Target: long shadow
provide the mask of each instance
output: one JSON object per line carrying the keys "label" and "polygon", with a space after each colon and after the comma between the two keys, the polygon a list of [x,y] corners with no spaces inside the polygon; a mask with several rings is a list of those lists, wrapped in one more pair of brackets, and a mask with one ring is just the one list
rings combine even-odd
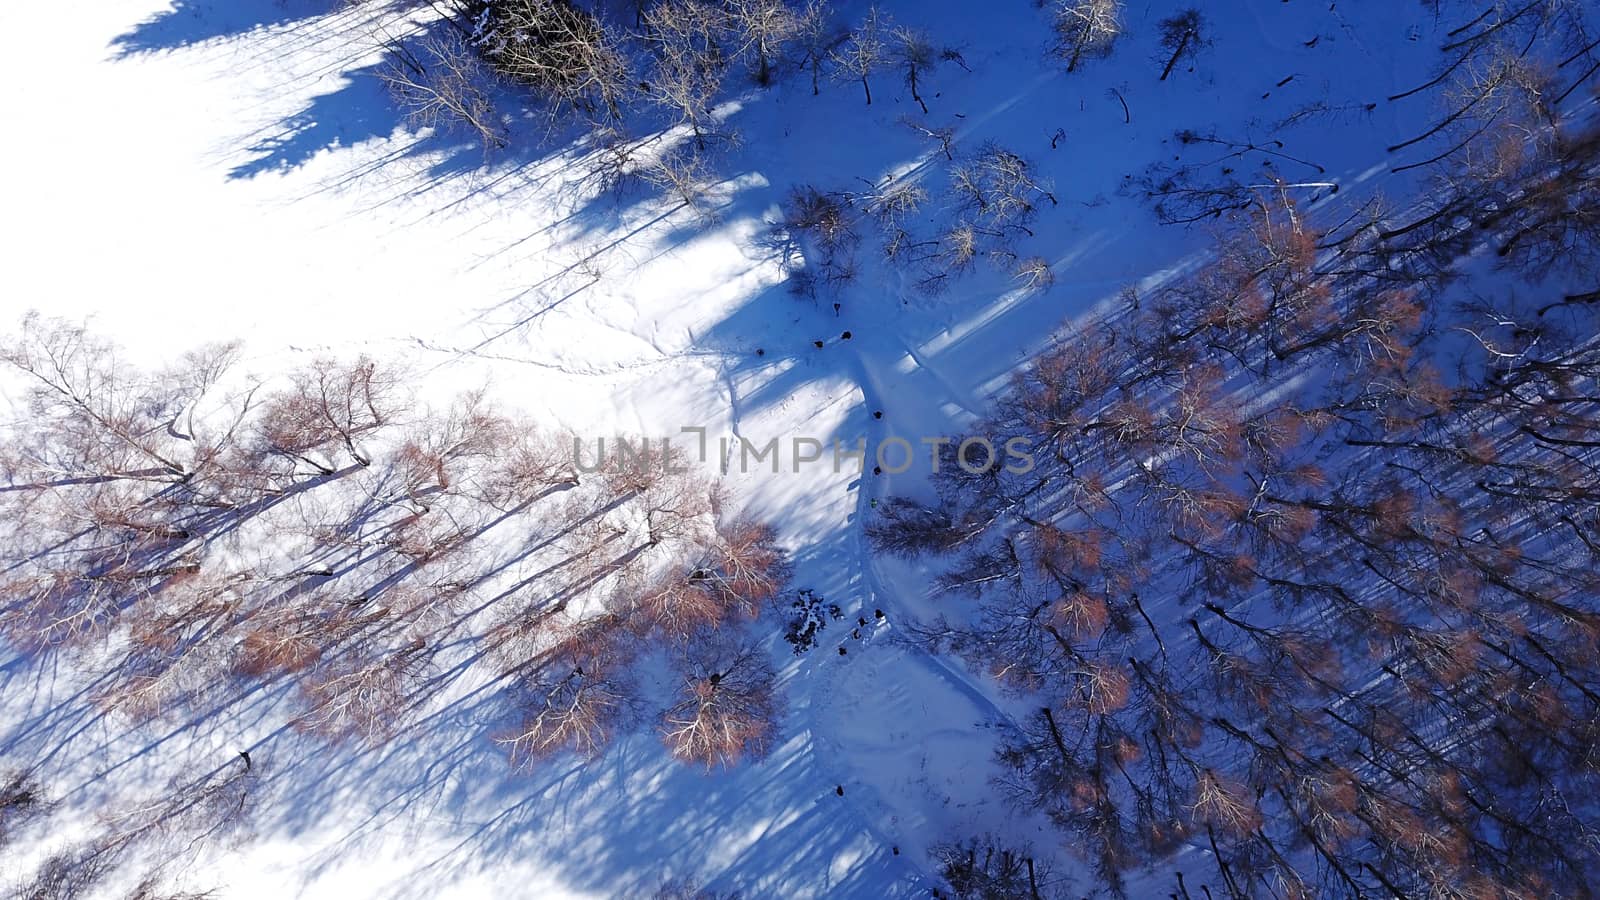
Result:
{"label": "long shadow", "polygon": [[[259,826],[266,833],[289,836],[312,832],[354,798],[368,798],[345,838],[320,852],[300,875],[307,882],[381,840],[418,811],[447,815],[455,841],[383,891],[391,897],[427,897],[445,884],[528,857],[547,860],[565,885],[610,896],[646,896],[666,874],[705,876],[710,888],[744,891],[748,896],[803,896],[821,889],[832,896],[902,897],[926,888],[912,861],[890,855],[890,842],[853,819],[817,761],[802,720],[791,716],[777,748],[766,761],[729,772],[706,773],[672,762],[648,723],[595,762],[557,758],[530,775],[512,775],[488,738],[509,715],[501,690],[491,681],[437,701],[438,708],[394,742],[375,748],[331,747],[284,724],[249,749],[271,770],[271,801]],[[780,284],[748,300],[700,340],[702,350],[728,354],[732,377],[764,381],[745,398],[753,409],[775,404],[811,380],[839,375],[847,366],[836,345],[816,351],[809,341],[836,334],[838,321],[825,307],[796,299]],[[233,173],[238,178],[301,165],[323,150],[389,134],[393,122],[371,67],[349,74],[344,88],[322,98],[256,147],[259,156]],[[87,784],[153,765],[158,755],[188,753],[175,746],[199,721],[193,717],[130,749],[122,746],[122,734],[98,743],[93,750],[113,755]],[[666,254],[708,233],[688,215],[657,223],[649,258]],[[772,201],[770,193],[734,193],[717,211],[724,223],[752,217]],[[278,719],[287,688],[257,693],[258,707],[236,710],[235,725]],[[600,231],[607,223],[607,207],[597,204],[574,224],[580,232]],[[815,584],[827,593],[845,593],[850,582],[819,577]],[[766,378],[767,367],[779,360],[799,362],[778,378]],[[800,334],[781,323],[794,310],[808,329]],[[870,424],[865,407],[850,418],[849,428]],[[770,347],[761,359],[748,353],[751,345]],[[774,633],[768,640],[779,655],[786,650]],[[729,848],[715,860],[705,857],[712,847]],[[353,560],[341,575],[365,568]]]}
{"label": "long shadow", "polygon": [[[383,178],[386,168],[421,165],[422,175],[404,179],[397,190],[374,201],[368,209],[396,201],[413,200],[441,187],[459,187],[467,179],[475,184],[429,214],[436,215],[509,189],[527,191],[545,183],[571,181],[569,169],[586,165],[592,150],[581,130],[553,130],[528,96],[502,85],[483,85],[490,98],[505,114],[506,147],[486,149],[477,137],[443,127],[418,129],[393,95],[383,75],[403,57],[427,58],[419,46],[453,26],[440,19],[401,35],[384,35],[391,43],[357,67],[334,66],[304,79],[322,92],[309,96],[302,108],[252,135],[242,150],[249,157],[226,172],[229,179],[242,180],[297,170],[326,155],[371,142],[393,142],[380,157],[326,179],[312,192],[335,191],[367,178]],[[569,219],[587,230],[601,230],[616,206],[604,197],[565,197],[572,208]],[[339,27],[320,20],[308,28]],[[342,43],[348,39],[335,35],[329,42]],[[331,80],[332,90],[320,88]]]}
{"label": "long shadow", "polygon": [[113,40],[112,45],[118,56],[124,57],[145,53],[175,50],[216,40],[242,36],[261,28],[281,27],[327,14],[331,5],[327,0],[171,0],[170,8],[151,17]]}
{"label": "long shadow", "polygon": [[[318,85],[331,78],[337,86],[311,96],[303,108],[251,137],[243,149],[250,157],[227,172],[229,178],[242,179],[299,168],[323,153],[394,136],[407,129],[407,117],[391,95],[381,75],[403,53],[417,53],[417,45],[449,26],[439,20],[422,27],[411,21],[396,25],[398,33],[374,25],[384,16],[418,5],[410,0],[385,0],[342,8],[327,0],[173,0],[172,6],[112,40],[111,46],[118,58],[197,47],[221,41],[245,39],[266,28],[290,32],[269,38],[252,67],[282,68],[284,84],[293,90],[296,81]],[[416,136],[382,161],[388,165],[407,157],[428,157],[434,179],[441,181],[484,167],[490,158],[479,144],[458,134],[428,131]],[[512,147],[526,149],[499,153],[494,163],[513,169],[544,155],[543,147],[513,123]],[[352,68],[339,58],[376,50],[380,38],[394,44],[379,52],[376,60]],[[295,73],[296,57],[311,50],[334,63],[319,58],[314,69]],[[509,106],[517,98],[497,95],[496,99]]]}
{"label": "long shadow", "polygon": [[229,178],[243,179],[274,171],[284,171],[300,167],[322,152],[355,145],[368,140],[390,138],[400,124],[379,72],[383,62],[342,73],[342,86],[337,90],[314,97],[304,109],[281,122],[276,131],[263,136],[247,150],[254,158],[229,170]]}
{"label": "long shadow", "polygon": [[[451,810],[458,834],[443,850],[418,858],[404,877],[385,887],[386,895],[423,898],[444,885],[518,859],[542,858],[568,887],[615,896],[646,896],[667,873],[710,877],[709,887],[741,890],[752,896],[797,896],[814,888],[818,872],[840,896],[911,896],[919,882],[912,867],[893,859],[877,837],[839,826],[840,802],[808,751],[809,735],[797,729],[785,734],[767,760],[731,771],[707,773],[672,762],[646,726],[595,761],[559,756],[524,774],[512,772],[486,736],[508,712],[492,686],[484,685],[426,717],[403,739],[377,747],[333,749],[288,733],[273,737],[272,756],[284,795],[265,825],[288,835],[312,828],[355,790],[374,799],[341,839],[317,852],[301,874],[308,883],[378,842],[411,816]],[[723,864],[705,866],[704,848],[722,845],[738,848]]]}
{"label": "long shadow", "polygon": [[[260,824],[265,833],[309,834],[354,799],[360,812],[344,838],[321,852],[303,876],[306,882],[381,838],[418,809],[447,820],[452,845],[424,859],[386,894],[428,897],[442,884],[526,857],[547,858],[570,886],[619,897],[647,892],[671,860],[689,860],[682,874],[710,875],[709,888],[742,890],[751,896],[835,895],[888,897],[912,894],[919,882],[913,863],[886,855],[888,843],[851,819],[814,753],[802,717],[792,716],[769,759],[735,771],[708,774],[674,764],[646,722],[599,760],[553,759],[528,775],[511,774],[489,738],[511,713],[496,677],[441,685],[417,720],[394,741],[371,747],[332,747],[283,723],[248,747],[271,766],[272,801]],[[1117,262],[1094,258],[1101,234],[1076,232],[1071,219],[1098,198],[1068,195],[1064,207],[1029,249],[1055,262],[1064,282],[1053,291],[1019,293],[1002,273],[975,275],[943,298],[908,297],[892,268],[869,263],[854,286],[822,300],[798,299],[783,282],[743,299],[696,339],[693,351],[722,357],[737,417],[780,405],[814,382],[842,378],[860,385],[862,399],[829,436],[849,442],[873,432],[875,404],[918,424],[960,424],[946,401],[982,403],[989,385],[1062,322],[1124,286]],[[729,172],[826,172],[825,189],[855,188],[898,165],[927,157],[931,148],[915,131],[880,119],[866,139],[826,143],[776,139],[776,134],[837,133],[839,121],[859,121],[859,101],[832,87],[816,102],[804,86],[778,89],[741,111],[732,122],[771,139],[724,157]],[[338,72],[336,86],[252,141],[249,158],[228,174],[240,179],[295,169],[330,151],[393,137],[405,124],[379,78],[379,62]],[[645,246],[639,265],[711,236],[727,224],[760,220],[791,184],[729,190],[713,209],[719,225],[645,195],[627,206],[606,195],[577,199],[572,213],[553,227],[566,242],[602,238],[638,222],[625,239]],[[980,121],[1018,105],[1014,118],[1087,110],[1078,121],[1114,132],[1125,125],[1092,71],[1076,87],[1050,81],[997,87],[994,74],[966,89],[948,67],[937,74],[931,122],[959,126],[968,145],[988,136]],[[302,23],[314,30],[331,7],[325,0],[181,0],[113,43],[122,56],[187,47]],[[485,167],[481,150],[454,136],[428,134],[397,148],[373,167],[414,157],[432,160],[423,183],[401,186],[413,194]],[[1107,138],[1050,156],[1049,125],[1031,120],[1010,129],[1020,148],[1066,180],[1077,166],[1116,167],[1128,143]],[[14,731],[6,750],[31,749],[49,731],[55,753],[101,717],[82,688]],[[530,131],[490,162],[483,190],[581,148],[543,143]],[[94,744],[101,776],[174,749],[192,718],[131,749],[119,734]],[[238,687],[204,712],[229,709],[263,723],[282,720],[286,686]],[[799,568],[829,597],[858,592],[862,578],[802,549]],[[565,288],[544,302],[520,295],[502,303],[509,325],[484,344],[524,329],[570,294]],[[546,573],[517,580],[510,568],[543,547],[532,540],[496,562],[485,577],[506,575],[513,591]],[[982,5],[942,0],[928,5],[970,20],[992,14]],[[855,522],[808,536],[816,548],[848,542]],[[1169,260],[1186,241],[1167,236],[1145,252]],[[822,662],[808,657],[786,673],[797,686]],[[365,557],[348,557],[338,570],[346,578],[366,569]],[[876,109],[910,110],[891,90]],[[1106,107],[1108,118],[1090,120],[1093,102]],[[771,650],[783,656],[787,650],[772,633]],[[751,265],[777,265],[755,253]]]}

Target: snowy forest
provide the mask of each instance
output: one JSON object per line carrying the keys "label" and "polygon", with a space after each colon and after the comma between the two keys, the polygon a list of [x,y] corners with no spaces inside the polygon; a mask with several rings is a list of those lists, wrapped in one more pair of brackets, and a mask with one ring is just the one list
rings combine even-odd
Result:
{"label": "snowy forest", "polygon": [[0,328],[0,897],[147,900],[250,897],[1018,898],[1538,900],[1595,896],[1600,861],[1600,8],[1589,0],[1220,0],[882,0],[81,0],[0,11],[26,129],[0,150],[14,176]]}

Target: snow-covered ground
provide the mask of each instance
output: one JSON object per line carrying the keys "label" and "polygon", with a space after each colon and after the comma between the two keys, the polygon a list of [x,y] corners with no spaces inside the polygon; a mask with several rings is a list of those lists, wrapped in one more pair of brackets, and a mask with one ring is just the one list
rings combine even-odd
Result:
{"label": "snow-covered ground", "polygon": [[[883,8],[960,52],[926,78],[927,123],[951,127],[963,152],[993,140],[1030,160],[1054,188],[1023,246],[1052,263],[1054,287],[1027,291],[1006,276],[982,271],[933,296],[874,261],[835,299],[796,298],[768,236],[792,187],[855,190],[889,176],[922,180],[937,197],[947,176],[940,149],[900,121],[917,108],[894,74],[884,74],[869,108],[853,83],[829,83],[813,98],[807,78],[733,92],[719,111],[743,142],[723,156],[714,218],[640,190],[618,196],[584,189],[579,151],[525,141],[497,154],[407,127],[374,74],[384,41],[407,20],[383,5],[310,0],[62,0],[0,7],[10,126],[0,148],[6,228],[0,243],[0,316],[12,327],[28,309],[87,323],[143,363],[160,362],[206,341],[244,340],[246,370],[267,377],[322,352],[403,360],[427,397],[486,384],[501,403],[584,435],[638,434],[780,441],[784,471],[730,466],[736,503],[776,525],[798,564],[795,581],[843,607],[816,651],[795,658],[773,633],[789,713],[768,759],[711,775],[673,762],[649,729],[622,740],[597,763],[558,759],[527,774],[512,773],[469,709],[441,711],[388,746],[323,748],[287,733],[270,697],[205,721],[137,727],[87,711],[74,673],[10,658],[0,678],[0,763],[43,767],[62,802],[79,815],[249,748],[273,775],[251,839],[185,870],[185,883],[227,897],[609,897],[647,892],[671,874],[754,897],[921,896],[938,883],[926,851],[935,842],[983,831],[1004,831],[1068,860],[1057,836],[1000,803],[990,786],[993,727],[1010,714],[1005,701],[959,665],[893,640],[900,623],[939,610],[923,572],[870,558],[860,525],[878,498],[917,488],[925,468],[875,478],[820,462],[789,468],[794,437],[849,444],[952,434],[980,414],[1012,369],[1076,317],[1193,266],[1205,229],[1158,226],[1132,184],[1155,162],[1212,162],[1264,180],[1268,161],[1304,202],[1413,189],[1386,150],[1428,120],[1427,100],[1384,100],[1429,78],[1439,27],[1423,4],[1232,1],[1208,5],[1214,45],[1163,83],[1153,32],[1170,3],[1130,3],[1130,36],[1112,58],[1067,75],[1045,57],[1041,14],[1029,1],[895,0]],[[1177,141],[1180,127],[1259,147],[1278,139],[1272,154]],[[0,864],[6,884],[65,832]],[[1324,101],[1329,111],[1284,127],[1290,115]],[[841,18],[854,19],[866,4],[840,3]]]}

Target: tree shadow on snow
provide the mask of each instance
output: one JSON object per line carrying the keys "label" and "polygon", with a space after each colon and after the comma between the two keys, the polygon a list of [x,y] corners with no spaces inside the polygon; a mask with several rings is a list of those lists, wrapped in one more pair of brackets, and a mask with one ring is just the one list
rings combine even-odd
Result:
{"label": "tree shadow on snow", "polygon": [[246,149],[253,158],[232,168],[228,173],[230,178],[243,179],[266,173],[288,171],[304,165],[319,154],[377,139],[388,139],[403,122],[395,113],[385,85],[379,73],[381,63],[344,72],[340,76],[341,84],[337,90],[313,97],[305,108],[279,123],[276,130],[263,134]]}
{"label": "tree shadow on snow", "polygon": [[262,28],[277,28],[327,14],[334,5],[327,0],[171,0],[170,8],[151,17],[113,40],[112,45],[118,57],[180,49],[216,40],[241,36]]}
{"label": "tree shadow on snow", "polygon": [[[671,874],[703,876],[710,888],[743,890],[748,896],[911,896],[923,882],[916,860],[890,855],[897,836],[880,834],[833,789],[841,775],[817,756],[805,715],[790,715],[768,759],[732,771],[707,773],[673,762],[647,722],[594,762],[557,756],[526,774],[512,773],[490,737],[509,724],[504,694],[491,683],[469,685],[382,745],[333,747],[282,724],[252,745],[209,750],[227,765],[234,749],[250,749],[272,774],[258,829],[270,836],[313,833],[341,809],[355,812],[345,837],[308,860],[301,876],[308,882],[413,821],[447,822],[447,844],[428,848],[384,894],[419,898],[497,864],[545,860],[570,887],[615,896],[644,895]],[[775,407],[813,383],[843,381],[860,386],[860,397],[832,434],[809,436],[853,444],[858,437],[891,435],[899,422],[960,424],[960,412],[979,413],[990,385],[1018,363],[1018,336],[1043,341],[1065,318],[1122,287],[1107,265],[1052,291],[1018,292],[1003,273],[974,275],[942,298],[909,295],[888,270],[868,265],[860,281],[837,294],[803,299],[783,280],[739,300],[694,341],[694,352],[723,355],[737,417]],[[488,197],[516,178],[559,182],[563,161],[582,152],[573,145],[553,147],[529,126],[486,163],[482,149],[452,134],[412,134],[379,75],[387,60],[361,62],[314,75],[335,85],[309,97],[303,108],[247,139],[228,177],[241,180],[300,168],[325,153],[373,141],[395,142],[383,155],[354,165],[341,178],[358,181],[404,159],[427,159],[424,177],[393,179],[403,196],[473,173]],[[637,266],[740,223],[762,222],[791,186],[733,178],[699,214],[650,194],[575,196],[571,213],[491,255],[543,249],[535,237],[557,236],[565,244],[630,241]],[[121,56],[181,48],[297,24],[295,41],[334,40],[351,29],[327,0],[175,0],[174,6],[114,41]],[[827,171],[826,190],[854,186],[928,150],[911,131],[892,125],[866,139],[819,147],[815,141],[776,141],[726,156],[730,173]],[[235,693],[167,728],[117,730],[76,751],[102,755],[94,781],[170,751],[199,759],[206,749],[177,750],[178,740],[218,710],[228,709],[238,734],[280,719],[287,687]],[[823,133],[860,102],[840,88],[814,103],[807,85],[745,108],[742,125],[752,134]],[[102,719],[84,689],[8,734],[7,752],[45,746],[52,757]],[[472,353],[523,330],[585,288],[556,279],[493,306],[498,325]],[[838,572],[837,559],[809,558],[802,547],[797,566],[828,597],[861,596],[859,574]],[[1093,236],[1050,234],[1037,247],[1064,270]],[[749,253],[751,268],[779,266],[781,252],[761,247]],[[789,669],[796,683],[824,660],[806,658]],[[809,535],[817,547],[844,540],[839,532]],[[776,654],[786,653],[775,626],[768,640]]]}

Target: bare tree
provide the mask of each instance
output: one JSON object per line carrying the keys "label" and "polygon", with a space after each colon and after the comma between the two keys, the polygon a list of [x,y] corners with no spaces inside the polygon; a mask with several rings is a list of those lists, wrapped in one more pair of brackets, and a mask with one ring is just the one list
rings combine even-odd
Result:
{"label": "bare tree", "polygon": [[1389,153],[1402,150],[1443,135],[1451,146],[1441,154],[1404,168],[1435,164],[1465,150],[1476,150],[1480,154],[1500,152],[1498,136],[1512,131],[1537,148],[1553,137],[1558,124],[1555,112],[1548,99],[1555,87],[1546,71],[1514,50],[1496,47],[1493,52],[1460,67],[1451,81],[1440,90],[1440,99],[1446,112],[1439,121],[1418,134],[1388,147]]}
{"label": "bare tree", "polygon": [[874,185],[861,202],[862,208],[877,220],[880,226],[886,228],[902,227],[914,217],[928,200],[928,192],[915,180],[902,178],[898,179],[886,179],[883,183]]}
{"label": "bare tree", "polygon": [[509,432],[504,449],[495,455],[490,469],[482,475],[478,486],[484,500],[497,508],[506,509],[533,501],[551,491],[577,487],[580,481],[573,452],[575,441],[571,435],[558,436],[544,433],[528,423],[511,422],[506,425]]}
{"label": "bare tree", "polygon": [[288,602],[275,604],[253,614],[245,626],[243,634],[235,650],[232,665],[236,672],[249,677],[266,678],[281,674],[293,674],[309,670],[318,663],[327,647],[338,642],[347,632],[351,618],[348,607],[341,603],[327,603],[324,598],[314,594],[304,602]]}
{"label": "bare tree", "polygon": [[246,837],[259,801],[261,777],[271,769],[262,762],[240,755],[219,769],[196,778],[185,776],[175,779],[168,792],[163,809],[145,807],[121,818],[124,833],[143,828],[156,829],[180,841],[186,851],[193,851],[204,842],[236,841]]}
{"label": "bare tree", "polygon": [[[512,424],[489,404],[483,391],[477,390],[458,396],[443,414],[426,413],[419,423],[412,425],[395,454],[394,465],[408,498],[425,511],[431,506],[436,496],[465,495],[475,498],[496,492],[486,482],[502,474],[494,471],[512,437]],[[524,457],[518,462],[524,465],[537,465],[532,458]],[[531,453],[532,447],[525,445],[520,450]]]}
{"label": "bare tree", "polygon": [[795,241],[799,259],[791,260],[792,275],[800,292],[815,296],[819,288],[836,289],[854,279],[857,265],[855,251],[861,240],[855,226],[851,197],[841,192],[824,192],[809,184],[793,189],[784,210],[783,231],[788,238]]}
{"label": "bare tree", "polygon": [[928,35],[923,30],[897,25],[890,35],[890,55],[893,61],[902,71],[905,83],[913,99],[919,106],[924,114],[928,114],[928,107],[920,91],[921,81],[927,72],[937,64],[939,56]]}
{"label": "bare tree", "polygon": [[802,35],[802,14],[795,9],[788,0],[729,0],[728,5],[741,46],[735,55],[741,57],[753,56],[755,60],[755,80],[759,85],[768,86],[773,82],[775,66],[786,56],[791,45]]}
{"label": "bare tree", "polygon": [[[0,360],[25,376],[25,396],[31,418],[29,434],[11,445],[9,466],[13,475],[36,481],[35,487],[89,480],[123,479],[153,484],[186,482],[224,446],[207,440],[196,420],[195,409],[226,372],[238,349],[232,345],[207,348],[189,354],[173,372],[144,373],[123,365],[115,348],[75,325],[30,313],[22,322],[20,333],[0,349]],[[232,434],[225,431],[217,437],[224,442]]]}
{"label": "bare tree", "polygon": [[583,181],[594,188],[596,194],[608,192],[619,198],[639,180],[644,143],[633,138],[620,124],[602,123],[592,127],[586,138],[584,162],[586,170]]}
{"label": "bare tree", "polygon": [[0,776],[0,850],[14,842],[20,832],[47,812],[50,804],[41,785],[28,771],[14,770]]}
{"label": "bare tree", "polygon": [[98,687],[94,697],[100,705],[139,720],[148,720],[177,709],[196,706],[225,680],[230,668],[225,643],[247,613],[243,592],[227,581],[194,573],[166,579],[158,588],[147,592],[123,614],[127,622],[127,653],[117,666],[115,676]]}
{"label": "bare tree", "polygon": [[605,615],[565,625],[562,634],[521,679],[512,694],[518,708],[519,725],[495,739],[508,752],[513,766],[525,768],[561,751],[592,757],[602,751],[632,714],[637,688],[629,673],[635,650],[630,644],[622,620]]}
{"label": "bare tree", "polygon": [[[258,800],[263,761],[250,761],[243,753],[217,768],[199,775],[184,774],[173,778],[157,796],[130,804],[118,804],[100,817],[105,832],[66,858],[71,864],[62,869],[71,879],[91,875],[98,881],[130,858],[146,864],[158,859],[167,864],[185,864],[206,847],[234,845],[248,838]],[[84,894],[67,892],[64,896],[75,897]]]}
{"label": "bare tree", "polygon": [[674,111],[681,124],[688,127],[698,150],[705,150],[707,138],[716,134],[712,106],[731,60],[736,21],[723,6],[708,0],[662,0],[646,14],[646,37],[653,54],[647,92],[657,103]]}
{"label": "bare tree", "polygon": [[704,220],[715,219],[715,209],[711,204],[712,190],[719,180],[705,154],[695,146],[685,146],[672,149],[662,154],[644,172],[643,177],[649,183],[680,202],[683,208],[691,209]]}
{"label": "bare tree", "polygon": [[651,629],[675,642],[687,642],[706,631],[758,616],[789,580],[789,562],[770,527],[744,518],[721,525],[714,536],[681,558],[681,564],[637,591],[636,609]]}
{"label": "bare tree", "polygon": [[[387,740],[428,699],[478,662],[441,672],[432,665],[438,648],[477,640],[511,685],[518,726],[500,736],[518,766],[563,749],[595,754],[624,726],[640,705],[635,679],[654,662],[704,643],[723,655],[697,677],[711,686],[695,711],[674,710],[670,741],[700,762],[726,761],[763,750],[772,727],[771,671],[724,641],[765,610],[788,577],[788,562],[771,529],[751,519],[724,518],[715,483],[687,471],[678,451],[636,440],[597,469],[578,465],[569,443],[502,416],[479,391],[413,415],[402,375],[369,359],[313,361],[260,403],[219,389],[231,352],[192,353],[177,365],[148,372],[131,369],[79,328],[39,325],[7,358],[38,382],[31,395],[45,433],[8,428],[0,441],[0,460],[13,483],[0,497],[6,517],[0,631],[22,653],[43,653],[108,636],[102,650],[79,659],[109,662],[82,696],[100,707],[142,719],[228,708],[249,684],[289,681],[303,707],[292,726],[329,739]],[[38,891],[80,892],[110,871],[126,849],[159,836],[193,847],[238,832],[256,793],[248,755],[242,765],[181,786],[182,796],[111,815],[107,839],[61,855],[38,874]],[[10,835],[32,802],[26,782],[0,783],[0,840]],[[511,520],[525,537],[476,552],[479,534]]]}
{"label": "bare tree", "polygon": [[867,535],[877,551],[904,558],[913,558],[930,553],[939,553],[953,548],[958,542],[958,533],[948,514],[936,508],[924,505],[903,497],[891,497],[878,504],[877,517],[867,524]]}
{"label": "bare tree", "polygon": [[932,855],[939,865],[939,872],[957,900],[1041,900],[1066,896],[1053,883],[1054,879],[1048,866],[1037,861],[1031,852],[1007,846],[995,835],[986,835],[961,842],[942,843],[933,848]]}
{"label": "bare tree", "polygon": [[81,844],[57,851],[45,859],[33,875],[20,883],[16,895],[31,900],[70,900],[89,895],[99,887],[121,863],[117,848],[99,840],[89,840]]}
{"label": "bare tree", "polygon": [[28,651],[39,651],[54,647],[76,644],[107,632],[119,616],[123,598],[110,580],[93,580],[57,570],[9,579],[5,585],[10,601],[0,618],[0,627],[11,641]]}
{"label": "bare tree", "polygon": [[695,545],[707,540],[710,516],[718,501],[714,489],[702,479],[688,473],[668,473],[635,497],[635,509],[642,514],[643,533],[641,537],[645,547],[672,550]]}
{"label": "bare tree", "polygon": [[1245,786],[1234,782],[1210,769],[1205,769],[1196,780],[1196,793],[1192,809],[1196,819],[1208,826],[1238,836],[1248,835],[1261,826],[1263,816]]}
{"label": "bare tree", "polygon": [[1053,207],[1059,203],[1048,185],[1035,176],[1033,167],[1022,156],[990,142],[983,147],[974,158],[960,162],[951,169],[951,187],[956,204],[989,230],[1003,234],[1012,231],[1029,232],[1027,225],[1036,213],[1042,200],[1048,200]]}
{"label": "bare tree", "polygon": [[714,591],[720,595],[724,606],[753,619],[786,585],[791,573],[787,555],[778,543],[777,535],[770,525],[747,518],[739,518],[719,525],[714,543],[700,568],[699,576],[710,583]]}
{"label": "bare tree", "polygon": [[793,231],[804,233],[823,248],[843,247],[856,239],[850,209],[851,203],[848,197],[839,193],[824,192],[807,184],[792,191],[784,222],[785,227]]}
{"label": "bare tree", "polygon": [[[973,270],[980,259],[986,259],[1003,270],[1016,274],[1022,264],[1012,242],[1020,235],[1033,235],[1030,225],[1043,200],[1057,206],[1057,199],[1047,184],[1036,176],[1031,165],[1020,156],[989,142],[973,157],[960,159],[950,170],[949,199],[959,216],[930,241],[907,241],[898,249],[915,251],[904,255],[923,267],[917,284],[924,290],[934,294]],[[1036,284],[1047,271],[1030,270],[1029,279]]]}
{"label": "bare tree", "polygon": [[506,136],[493,103],[484,88],[490,76],[480,57],[455,30],[447,30],[421,38],[413,46],[399,41],[390,43],[390,61],[379,73],[415,128],[460,129],[477,139],[486,151],[503,148],[506,144]]}
{"label": "bare tree", "polygon": [[[873,536],[886,551],[952,555],[941,588],[978,598],[976,617],[912,627],[922,641],[960,654],[1012,692],[1040,703],[1008,732],[1000,754],[1005,794],[1073,833],[1110,891],[1125,890],[1125,873],[1191,845],[1205,848],[1229,897],[1251,896],[1260,883],[1294,896],[1445,895],[1467,881],[1504,896],[1532,896],[1590,883],[1598,857],[1564,839],[1575,817],[1555,826],[1538,811],[1594,790],[1584,738],[1551,720],[1591,723],[1600,715],[1589,648],[1600,626],[1583,600],[1597,547],[1586,505],[1600,479],[1590,453],[1600,434],[1572,387],[1594,357],[1593,340],[1540,319],[1595,316],[1595,304],[1502,301],[1461,309],[1441,303],[1442,286],[1394,246],[1429,240],[1419,228],[1385,242],[1371,227],[1336,242],[1317,232],[1280,191],[1229,218],[1213,263],[1064,339],[1023,372],[984,434],[1024,434],[1041,452],[1027,474],[980,477],[941,468],[937,507],[891,504]],[[1482,356],[1460,362],[1450,382],[1435,372],[1442,322],[1457,322]],[[1353,368],[1312,392],[1290,387],[1299,374],[1323,362]],[[1513,193],[1523,196],[1562,168],[1543,165]],[[1193,611],[1173,620],[1150,607],[1171,601]]]}
{"label": "bare tree", "polygon": [[1123,33],[1123,0],[1054,0],[1051,10],[1052,28],[1055,38],[1052,50],[1056,56],[1067,64],[1067,71],[1072,73],[1085,58],[1102,58],[1110,55],[1116,42]]}
{"label": "bare tree", "polygon": [[820,95],[820,83],[823,67],[833,58],[833,54],[846,38],[846,32],[834,22],[832,10],[827,0],[808,0],[798,15],[795,45],[799,58],[799,67],[809,71],[814,95]]}
{"label": "bare tree", "polygon": [[867,106],[872,104],[870,77],[884,66],[889,57],[886,31],[888,24],[884,15],[876,6],[871,6],[861,23],[851,30],[846,38],[831,54],[831,59],[836,66],[836,77],[859,81],[863,88]]}
{"label": "bare tree", "polygon": [[415,687],[427,670],[433,650],[423,638],[418,637],[396,648],[362,647],[315,670],[301,683],[302,693],[309,707],[294,723],[297,728],[333,740],[351,738],[376,743],[392,736],[401,728],[415,692]]}
{"label": "bare tree", "polygon": [[616,122],[622,119],[625,100],[635,82],[619,40],[598,18],[565,0],[473,0],[465,5],[462,17],[470,31],[470,41],[497,71],[518,82],[527,85],[552,104],[552,110],[558,115],[570,110],[593,120]]}
{"label": "bare tree", "polygon": [[778,707],[774,692],[774,672],[758,649],[726,639],[711,636],[690,646],[688,653],[679,663],[681,681],[678,690],[679,701],[663,715],[662,737],[675,757],[711,768],[729,766],[746,759],[761,759],[767,752],[775,735]]}
{"label": "bare tree", "polygon": [[949,127],[930,128],[910,116],[906,116],[899,120],[901,124],[918,133],[929,140],[937,143],[946,160],[953,162],[955,158],[954,149],[956,133],[954,129]]}
{"label": "bare tree", "polygon": [[399,376],[364,355],[347,364],[325,357],[291,375],[292,389],[272,395],[264,404],[257,430],[265,452],[311,466],[319,474],[333,474],[337,467],[334,456],[341,452],[363,468],[371,464],[371,455],[361,449],[362,440],[389,425],[405,403]]}
{"label": "bare tree", "polygon": [[951,282],[973,271],[979,258],[984,254],[983,237],[1004,238],[1003,234],[996,232],[983,232],[971,222],[962,221],[954,224],[938,235],[931,245],[933,250],[922,257],[924,271],[918,283],[923,290],[935,294],[947,288]]}
{"label": "bare tree", "polygon": [[875,220],[878,227],[884,258],[891,261],[901,260],[917,243],[911,229],[918,212],[928,200],[928,192],[915,180],[904,178],[890,178],[872,186],[858,201],[862,209]]}
{"label": "bare tree", "polygon": [[1165,81],[1179,62],[1185,59],[1194,59],[1202,48],[1209,44],[1207,33],[1208,26],[1202,13],[1196,8],[1188,8],[1160,21],[1160,48],[1170,52],[1159,80]]}
{"label": "bare tree", "polygon": [[1029,257],[1018,261],[1013,270],[1013,276],[1026,290],[1046,290],[1055,284],[1056,277],[1054,269],[1048,260],[1042,257]]}

